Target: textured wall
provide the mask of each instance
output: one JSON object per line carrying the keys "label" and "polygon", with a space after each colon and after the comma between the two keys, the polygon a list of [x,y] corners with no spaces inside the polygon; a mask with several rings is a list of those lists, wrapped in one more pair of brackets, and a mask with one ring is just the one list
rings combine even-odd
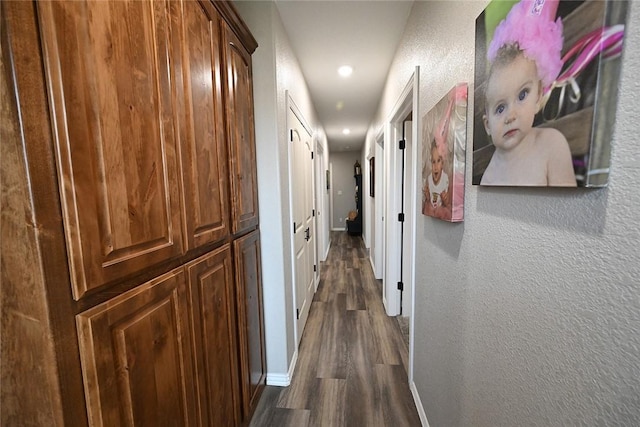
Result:
{"label": "textured wall", "polygon": [[291,255],[291,218],[289,196],[289,165],[287,131],[286,125],[287,109],[287,91],[308,123],[313,128],[317,143],[325,147],[323,152],[328,153],[324,130],[316,125],[316,115],[305,82],[274,3],[270,1],[237,1],[235,5],[260,45],[252,57],[254,89],[258,185],[261,231],[265,324],[265,337],[267,352],[268,383],[278,383],[286,378],[296,348],[293,319],[293,281]]}
{"label": "textured wall", "polygon": [[278,134],[275,104],[275,60],[271,14],[272,4],[268,2],[257,3],[251,2],[238,2],[237,7],[260,45],[252,57],[253,65],[257,168],[257,173],[261,227],[262,269],[264,300],[266,355],[269,374],[275,373],[286,373],[288,368],[287,351],[287,331],[293,328],[287,316],[287,307],[292,313],[292,308],[287,306],[287,302],[290,297],[287,292],[284,266],[285,262],[285,254],[282,250],[284,238],[281,220],[285,206],[275,202],[281,199],[281,185],[272,185],[280,180],[279,157],[277,147]]}
{"label": "textured wall", "polygon": [[[417,222],[414,380],[430,426],[599,425],[640,425],[640,235],[640,192],[639,105],[640,87],[636,77],[640,69],[640,4],[631,4],[617,119],[612,144],[612,169],[609,188],[597,190],[480,188],[470,185],[473,117],[468,118],[467,183],[465,194],[465,222],[454,225],[420,215]],[[420,68],[420,119],[457,81],[469,81],[472,106],[475,19],[487,3],[483,2],[419,2],[415,4],[391,71],[376,122],[368,135],[368,145],[401,92],[417,64]]]}

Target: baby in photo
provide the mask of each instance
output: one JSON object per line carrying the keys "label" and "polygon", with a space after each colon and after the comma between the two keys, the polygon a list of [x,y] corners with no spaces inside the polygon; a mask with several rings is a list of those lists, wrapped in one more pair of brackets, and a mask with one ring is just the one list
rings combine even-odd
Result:
{"label": "baby in photo", "polygon": [[485,91],[485,113],[483,117],[484,126],[495,147],[495,151],[482,177],[481,185],[523,186],[577,186],[569,146],[564,135],[556,129],[533,127],[534,117],[543,108],[543,89],[551,86],[562,69],[561,53],[563,41],[561,20],[553,21],[557,8],[557,1],[522,0],[513,7],[505,19],[497,27],[488,51],[488,58],[491,64]]}
{"label": "baby in photo", "polygon": [[443,169],[445,156],[439,151],[435,139],[434,139],[431,146],[431,174],[428,175],[427,182],[427,196],[431,204],[434,209],[443,206],[447,207],[450,201],[448,192],[449,186],[449,178],[447,174]]}

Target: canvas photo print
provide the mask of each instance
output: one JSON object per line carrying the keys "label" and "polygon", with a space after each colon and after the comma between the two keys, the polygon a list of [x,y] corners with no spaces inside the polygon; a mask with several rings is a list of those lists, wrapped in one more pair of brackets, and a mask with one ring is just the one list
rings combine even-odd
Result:
{"label": "canvas photo print", "polygon": [[466,142],[466,120],[468,87],[467,83],[459,83],[453,88],[423,117],[422,140],[422,179],[423,193],[422,214],[451,222],[458,222],[463,220],[464,212],[464,185]]}
{"label": "canvas photo print", "polygon": [[617,103],[617,88],[620,72],[628,1],[493,0],[476,20],[475,84],[474,89],[473,184],[486,186],[585,187],[602,187],[608,184],[611,141]]}

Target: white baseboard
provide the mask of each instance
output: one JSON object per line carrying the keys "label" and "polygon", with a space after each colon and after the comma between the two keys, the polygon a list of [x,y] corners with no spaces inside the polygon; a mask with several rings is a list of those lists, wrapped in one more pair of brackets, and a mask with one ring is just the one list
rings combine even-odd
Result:
{"label": "white baseboard", "polygon": [[290,385],[291,379],[288,374],[276,373],[267,373],[266,384],[270,386],[275,386],[286,387]]}
{"label": "white baseboard", "polygon": [[328,257],[331,245],[331,241],[329,241],[329,244],[327,246],[326,253],[324,255],[324,260],[326,261]]}
{"label": "white baseboard", "polygon": [[345,226],[344,228],[332,228],[331,231],[345,231],[347,230]]}
{"label": "white baseboard", "polygon": [[297,362],[298,352],[296,349],[293,356],[290,364],[288,372],[286,374],[280,373],[267,373],[266,384],[272,386],[277,386],[286,387],[290,385],[293,374]]}
{"label": "white baseboard", "polygon": [[412,393],[417,410],[421,421],[421,425],[424,427],[430,427],[420,398],[414,381],[411,381],[410,385],[410,389]]}

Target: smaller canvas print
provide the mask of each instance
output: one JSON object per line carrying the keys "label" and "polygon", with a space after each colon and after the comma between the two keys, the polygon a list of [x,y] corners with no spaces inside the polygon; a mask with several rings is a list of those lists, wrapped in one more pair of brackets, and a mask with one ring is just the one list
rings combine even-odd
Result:
{"label": "smaller canvas print", "polygon": [[628,6],[628,1],[492,0],[476,20],[473,152],[473,184],[489,186],[584,187],[601,187],[607,185],[610,165],[610,147],[617,102],[617,90]]}
{"label": "smaller canvas print", "polygon": [[453,222],[459,222],[463,220],[464,212],[464,185],[466,141],[466,124],[468,83],[459,83],[428,112],[423,116],[422,145],[422,177],[423,193],[422,214],[443,220]]}

